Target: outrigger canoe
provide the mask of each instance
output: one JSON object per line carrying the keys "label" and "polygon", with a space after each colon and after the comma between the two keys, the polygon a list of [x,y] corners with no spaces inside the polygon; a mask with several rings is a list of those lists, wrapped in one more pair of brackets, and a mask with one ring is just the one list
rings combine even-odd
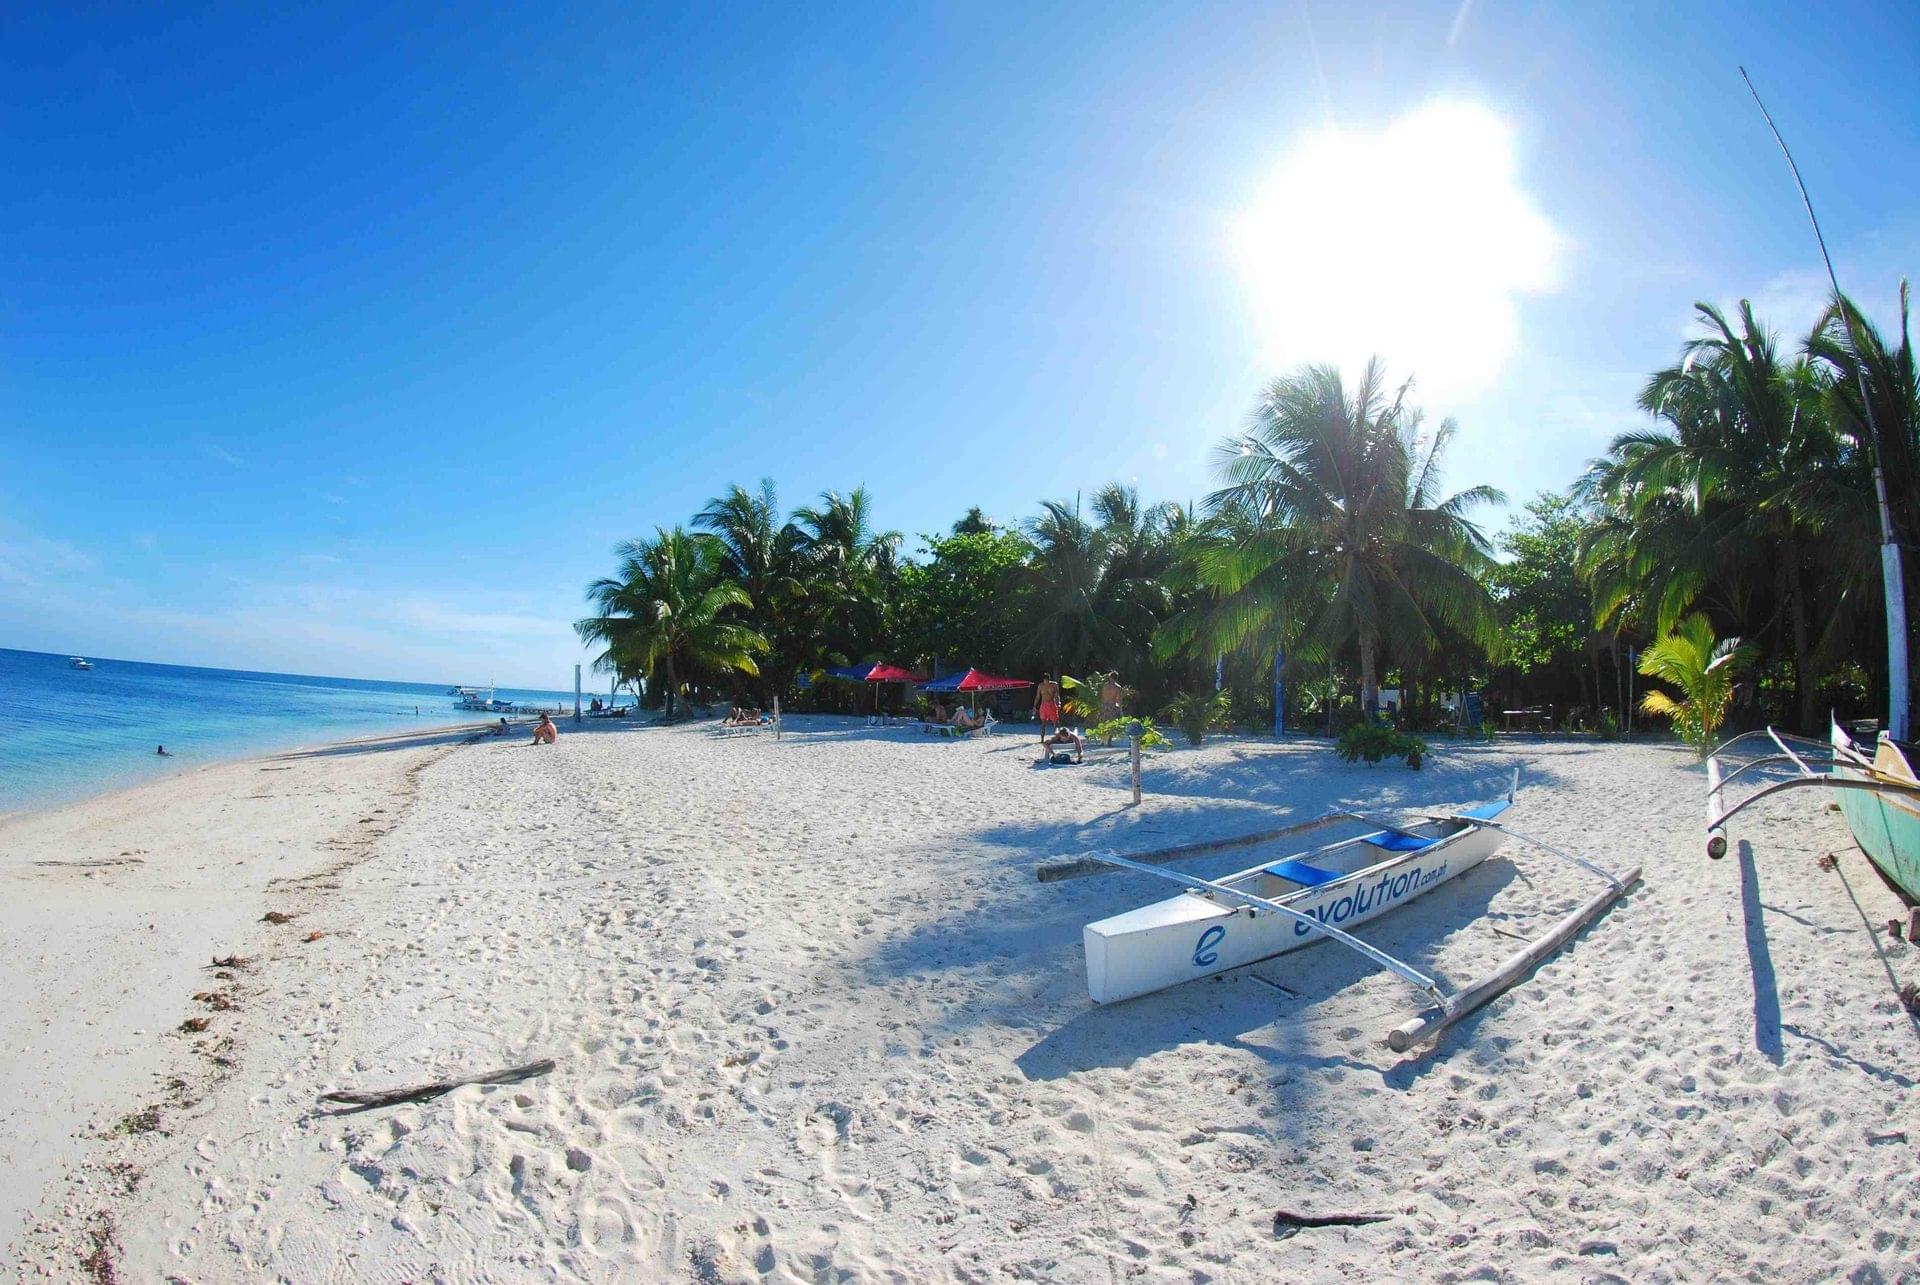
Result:
{"label": "outrigger canoe", "polygon": [[1284,954],[1320,941],[1323,936],[1300,918],[1277,913],[1232,894],[1239,893],[1295,912],[1323,925],[1347,930],[1398,907],[1484,862],[1502,844],[1506,832],[1461,818],[1491,822],[1508,809],[1511,800],[1500,799],[1404,828],[1386,828],[1243,871],[1084,927],[1083,938],[1089,995],[1098,1004],[1124,1000]]}
{"label": "outrigger canoe", "polygon": [[[1898,744],[1882,734],[1873,757],[1867,756],[1835,721],[1825,744],[1768,729],[1735,737],[1715,749],[1708,759],[1707,855],[1718,860],[1728,848],[1727,821],[1755,803],[1783,791],[1809,788],[1833,791],[1853,836],[1862,850],[1911,903],[1920,903],[1920,779]],[[1739,777],[1750,772],[1764,784],[1730,806],[1723,804],[1723,792]],[[1779,752],[1753,758],[1727,769],[1736,747],[1764,740]],[[1785,780],[1771,780],[1770,773],[1792,772]]]}
{"label": "outrigger canoe", "polygon": [[[1387,1044],[1400,1053],[1433,1039],[1519,981],[1628,892],[1641,877],[1637,866],[1619,875],[1532,836],[1513,831],[1497,820],[1514,801],[1511,787],[1506,798],[1400,825],[1342,809],[1287,827],[1125,857],[1104,850],[1044,863],[1035,871],[1042,883],[1117,869],[1147,874],[1183,886],[1181,894],[1085,926],[1083,937],[1089,995],[1097,1004],[1121,1001],[1288,953],[1325,938],[1338,942],[1420,989],[1433,1005],[1388,1031]],[[1607,886],[1478,980],[1450,994],[1436,979],[1353,935],[1350,929],[1400,906],[1484,862],[1508,837],[1542,850],[1603,879]],[[1215,850],[1267,842],[1280,835],[1358,820],[1372,827],[1367,833],[1211,881],[1164,868],[1164,863]]]}

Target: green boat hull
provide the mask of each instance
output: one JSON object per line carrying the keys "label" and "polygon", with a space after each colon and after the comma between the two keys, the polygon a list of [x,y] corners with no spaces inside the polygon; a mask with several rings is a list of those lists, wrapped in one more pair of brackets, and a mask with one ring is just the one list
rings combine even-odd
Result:
{"label": "green boat hull", "polygon": [[[1883,873],[1911,901],[1920,903],[1920,799],[1892,794],[1878,794],[1863,790],[1835,791],[1844,816],[1857,844]],[[1895,745],[1883,740],[1876,749],[1873,774],[1857,768],[1836,765],[1835,774],[1856,779],[1886,778],[1913,781],[1913,770]]]}

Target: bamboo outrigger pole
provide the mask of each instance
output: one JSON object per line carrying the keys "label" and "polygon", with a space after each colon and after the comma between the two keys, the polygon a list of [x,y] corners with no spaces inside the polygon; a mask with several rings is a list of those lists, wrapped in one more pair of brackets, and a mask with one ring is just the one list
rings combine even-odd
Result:
{"label": "bamboo outrigger pole", "polygon": [[1827,247],[1802,176],[1781,134],[1743,66],[1740,72],[1787,161],[1813,228],[1854,359],[1854,372],[1873,448],[1873,475],[1881,536],[1881,557],[1888,637],[1889,685],[1888,734],[1895,740],[1909,739],[1909,661],[1907,641],[1907,620],[1901,550],[1893,527],[1883,465],[1883,444],[1866,381],[1851,310],[1842,295]]}

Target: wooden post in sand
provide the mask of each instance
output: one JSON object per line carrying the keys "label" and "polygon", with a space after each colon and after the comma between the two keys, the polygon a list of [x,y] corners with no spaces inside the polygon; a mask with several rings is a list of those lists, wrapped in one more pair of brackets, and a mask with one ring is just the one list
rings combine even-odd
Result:
{"label": "wooden post in sand", "polygon": [[775,695],[772,700],[772,709],[775,740],[781,739],[781,714],[779,697]]}
{"label": "wooden post in sand", "polygon": [[1142,726],[1139,720],[1130,720],[1129,728],[1132,799],[1133,806],[1141,803],[1141,750]]}

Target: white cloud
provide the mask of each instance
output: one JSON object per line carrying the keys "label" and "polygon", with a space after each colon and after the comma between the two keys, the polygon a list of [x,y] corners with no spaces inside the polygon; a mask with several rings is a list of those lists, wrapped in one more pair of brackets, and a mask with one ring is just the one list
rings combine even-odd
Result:
{"label": "white cloud", "polygon": [[39,536],[17,523],[0,518],[0,584],[27,586],[42,584],[58,577],[92,573],[99,568],[99,560],[83,549],[64,540]]}
{"label": "white cloud", "polygon": [[232,452],[216,444],[202,442],[199,447],[202,453],[211,459],[235,467],[244,467],[246,461]]}
{"label": "white cloud", "polygon": [[[1757,320],[1774,333],[1784,358],[1796,355],[1831,299],[1831,287],[1823,269],[1793,268],[1778,273],[1745,297],[1751,302]],[[1854,272],[1843,278],[1843,289],[1851,282],[1848,294],[1874,324],[1891,333],[1898,325],[1898,276],[1892,269],[1878,272]],[[1737,329],[1738,296],[1720,300],[1719,304]],[[1689,338],[1699,334],[1697,313],[1690,309],[1684,332]]]}
{"label": "white cloud", "polygon": [[1520,341],[1519,303],[1523,296],[1556,289],[1567,243],[1522,184],[1513,127],[1478,103],[1442,100],[1425,105],[1377,130],[1321,128],[1299,138],[1231,229],[1233,255],[1245,279],[1267,362],[1278,372],[1309,362],[1333,362],[1349,372],[1377,353],[1397,378],[1412,374],[1427,394],[1466,395],[1487,388],[1499,377]]}

